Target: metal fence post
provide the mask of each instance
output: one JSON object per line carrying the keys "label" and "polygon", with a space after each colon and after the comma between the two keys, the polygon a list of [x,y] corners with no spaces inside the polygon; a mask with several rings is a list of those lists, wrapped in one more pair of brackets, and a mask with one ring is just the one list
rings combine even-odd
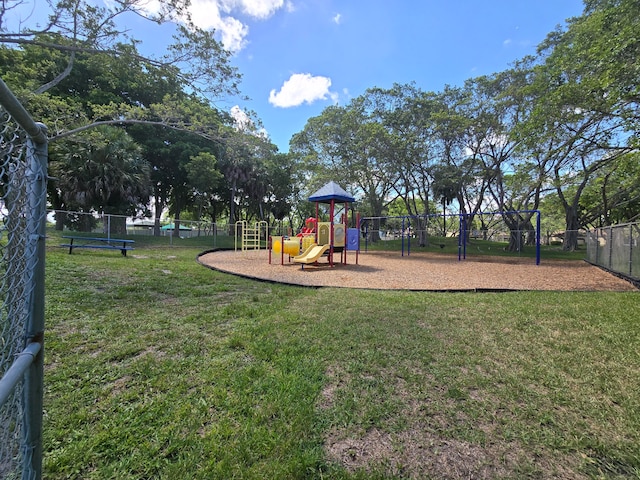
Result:
{"label": "metal fence post", "polygon": [[[2,115],[2,165],[3,179],[2,200],[6,209],[2,214],[2,230],[7,240],[1,245],[3,278],[2,287],[3,300],[0,315],[8,335],[3,346],[3,367],[4,375],[0,379],[3,414],[2,437],[2,463],[0,467],[0,476],[36,480],[42,478],[43,353],[44,321],[44,271],[46,212],[47,142],[46,128],[41,124],[36,123],[0,78],[0,103]],[[11,358],[13,364],[6,370]]]}
{"label": "metal fence post", "polygon": [[613,227],[608,227],[608,258],[606,267],[609,269],[612,269],[613,246]]}
{"label": "metal fence post", "polygon": [[[26,142],[28,150],[32,152],[28,157],[31,185],[29,202],[32,215],[28,241],[31,252],[29,256],[30,270],[33,274],[33,284],[29,301],[29,322],[26,326],[25,345],[36,342],[41,344],[40,350],[25,375],[25,382],[23,390],[24,407],[23,424],[24,439],[22,447],[25,464],[22,476],[23,480],[42,478],[42,427],[43,405],[44,347],[45,314],[44,309],[45,285],[45,249],[46,227],[46,192],[48,149],[47,143],[36,143],[30,139]],[[46,132],[44,125],[40,125],[42,131]]]}
{"label": "metal fence post", "polygon": [[629,226],[629,275],[632,276],[633,274],[633,226],[631,223]]}

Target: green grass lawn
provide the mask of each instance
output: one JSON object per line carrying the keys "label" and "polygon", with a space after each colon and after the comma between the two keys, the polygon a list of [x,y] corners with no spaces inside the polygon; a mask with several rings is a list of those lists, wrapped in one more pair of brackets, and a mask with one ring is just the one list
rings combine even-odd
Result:
{"label": "green grass lawn", "polygon": [[136,242],[136,249],[124,258],[118,252],[83,250],[68,255],[54,235],[48,240],[47,259],[44,467],[46,479],[184,479],[545,478],[636,478],[640,477],[640,296],[636,293],[575,293],[531,292],[492,294],[404,292],[302,288],[252,281],[210,270],[195,262],[203,247],[186,243],[179,248]]}

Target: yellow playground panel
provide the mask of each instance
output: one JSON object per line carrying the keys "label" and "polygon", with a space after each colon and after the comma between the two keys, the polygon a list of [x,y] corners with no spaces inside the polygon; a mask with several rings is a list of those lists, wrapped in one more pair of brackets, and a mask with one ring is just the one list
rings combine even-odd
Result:
{"label": "yellow playground panel", "polygon": [[302,237],[302,251],[308,250],[308,246],[309,247],[315,243],[315,235],[307,235]]}
{"label": "yellow playground panel", "polygon": [[330,243],[331,233],[331,222],[318,222],[318,239],[317,243],[321,245],[328,244]]}
{"label": "yellow playground panel", "polygon": [[290,239],[285,238],[281,236],[271,236],[272,242],[272,251],[277,254],[281,254],[284,244],[284,253],[293,256],[297,256],[300,252],[300,241],[297,237]]}
{"label": "yellow playground panel", "polygon": [[[331,244],[331,232],[332,224],[329,222],[318,222],[318,245],[324,245]],[[333,247],[345,247],[346,231],[346,224],[333,224]]]}

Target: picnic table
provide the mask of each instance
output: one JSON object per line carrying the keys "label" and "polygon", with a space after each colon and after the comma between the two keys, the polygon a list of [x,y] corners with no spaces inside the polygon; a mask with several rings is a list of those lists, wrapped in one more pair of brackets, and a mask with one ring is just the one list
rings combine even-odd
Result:
{"label": "picnic table", "polygon": [[69,248],[69,254],[71,254],[74,248],[85,248],[106,249],[119,250],[123,256],[127,256],[127,251],[133,250],[132,244],[136,241],[125,239],[119,239],[108,237],[95,237],[73,236],[63,236],[62,238],[70,240],[69,243],[61,244],[61,247],[65,247]]}

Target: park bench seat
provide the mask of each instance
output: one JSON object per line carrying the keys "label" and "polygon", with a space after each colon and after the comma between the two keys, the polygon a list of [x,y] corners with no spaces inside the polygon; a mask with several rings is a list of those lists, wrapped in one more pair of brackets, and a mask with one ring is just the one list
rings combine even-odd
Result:
{"label": "park bench seat", "polygon": [[67,236],[61,237],[70,240],[69,243],[60,244],[61,247],[69,248],[69,254],[72,254],[73,249],[80,248],[104,249],[115,250],[119,250],[123,256],[127,256],[127,251],[135,249],[131,245],[136,242],[133,240],[99,237]]}

